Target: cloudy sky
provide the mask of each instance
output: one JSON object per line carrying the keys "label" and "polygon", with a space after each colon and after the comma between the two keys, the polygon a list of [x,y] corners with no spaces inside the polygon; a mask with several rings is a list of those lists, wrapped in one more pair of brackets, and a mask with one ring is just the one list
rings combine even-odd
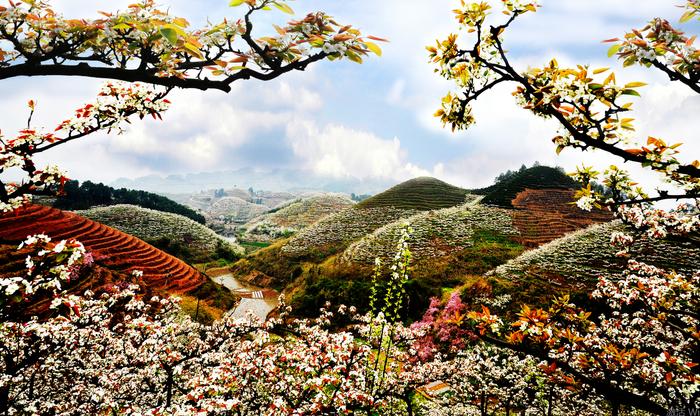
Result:
{"label": "cloudy sky", "polygon": [[[336,178],[398,181],[421,175],[431,175],[465,187],[487,186],[499,172],[537,161],[573,169],[584,157],[573,150],[557,158],[550,140],[556,128],[516,107],[510,95],[513,86],[499,87],[476,104],[477,125],[469,131],[452,134],[432,117],[441,97],[452,87],[433,73],[424,47],[458,29],[450,11],[459,3],[451,0],[298,0],[291,3],[298,15],[320,9],[371,34],[391,39],[381,58],[371,58],[363,66],[348,62],[324,62],[272,82],[245,81],[234,85],[232,93],[179,91],[172,96],[173,106],[161,122],[135,122],[124,135],[103,135],[86,138],[47,152],[42,161],[58,163],[71,177],[109,182],[121,177],[228,170],[252,167],[261,169],[288,168]],[[548,0],[539,13],[522,18],[507,36],[506,43],[519,69],[543,64],[553,57],[566,64],[585,63],[595,67],[617,65],[606,57],[607,46],[599,41],[624,34],[629,27],[640,27],[654,15],[677,21],[682,11],[674,6],[682,0]],[[634,68],[618,73],[618,82],[643,81],[649,83],[635,108],[640,138],[650,135],[688,143],[684,148],[688,158],[697,158],[700,153],[696,138],[700,100],[680,85],[674,85],[655,72]],[[27,99],[38,100],[37,125],[53,126],[80,105],[93,99],[101,81],[65,78],[19,78],[4,81],[0,125],[5,136],[23,126]],[[161,0],[173,14],[188,18],[194,25],[238,16],[240,10],[227,7],[228,0]],[[130,3],[122,0],[53,0],[57,10],[70,17],[93,17],[96,10],[115,10]],[[256,27],[256,36],[267,35],[271,23],[286,17],[279,12],[268,12]],[[595,153],[585,157],[586,162],[604,166],[612,160]],[[698,26],[685,28],[699,33]]]}

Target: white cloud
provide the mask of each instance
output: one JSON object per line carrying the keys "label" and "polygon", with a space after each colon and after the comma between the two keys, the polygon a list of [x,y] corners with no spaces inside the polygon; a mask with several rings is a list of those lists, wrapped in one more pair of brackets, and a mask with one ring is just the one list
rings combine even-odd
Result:
{"label": "white cloud", "polygon": [[304,168],[308,169],[317,174],[339,178],[350,177],[362,179],[373,179],[377,178],[402,180],[416,176],[429,175],[430,173],[407,161],[406,154],[401,148],[400,140],[396,137],[390,140],[381,138],[369,132],[356,130],[342,126],[330,124],[319,129],[313,121],[303,120],[295,120],[287,127],[287,140],[292,150]]}
{"label": "white cloud", "polygon": [[[195,91],[177,92],[173,97],[173,109],[164,115],[164,122],[135,121],[126,134],[89,137],[47,153],[47,157],[82,178],[134,177],[146,173],[179,173],[251,166],[270,160],[265,147],[249,159],[230,164],[242,147],[253,147],[263,137],[280,136],[279,153],[290,152],[291,158],[284,163],[311,167],[316,171],[335,176],[406,178],[417,175],[432,174],[465,186],[486,186],[501,171],[537,161],[573,168],[582,158],[575,150],[556,157],[550,139],[557,126],[547,123],[516,107],[510,94],[511,86],[491,92],[476,103],[477,126],[470,131],[453,135],[432,116],[442,95],[453,86],[434,73],[423,46],[458,30],[451,11],[459,1],[432,2],[405,0],[330,2],[323,0],[299,0],[294,7],[300,13],[315,9],[326,10],[341,22],[349,22],[369,33],[392,39],[381,58],[373,58],[364,66],[333,63],[315,64],[302,73],[290,73],[273,82],[248,82],[237,84],[231,94]],[[539,12],[516,23],[506,38],[518,68],[543,64],[555,55],[564,65],[594,60],[593,66],[611,66],[614,62],[605,58],[605,46],[599,40],[618,35],[656,15],[672,18],[680,14],[673,2],[625,0],[548,0]],[[689,118],[700,110],[700,101],[682,85],[674,85],[652,71],[629,67],[619,78],[649,82],[635,112],[641,137],[656,135],[670,141],[685,140],[684,153],[698,155],[700,144],[691,143],[697,128]],[[37,98],[40,105],[36,124],[51,126],[68,116],[73,108],[92,99],[100,81],[79,79],[31,78],[2,81],[12,87],[3,100],[0,126],[7,136],[22,126],[26,99]],[[215,21],[238,12],[217,1],[197,2],[166,0],[162,7],[172,5],[171,12],[188,18],[198,27],[208,14]],[[96,10],[113,10],[127,6],[127,0],[56,0],[56,8],[71,16],[90,15]],[[411,114],[398,120],[364,112],[365,104],[376,97],[394,115]],[[255,31],[262,36],[269,28],[269,20],[281,17],[274,13],[263,13]],[[602,166],[612,161],[601,153],[590,155],[591,162]],[[452,154],[439,153],[439,146],[451,146]]]}

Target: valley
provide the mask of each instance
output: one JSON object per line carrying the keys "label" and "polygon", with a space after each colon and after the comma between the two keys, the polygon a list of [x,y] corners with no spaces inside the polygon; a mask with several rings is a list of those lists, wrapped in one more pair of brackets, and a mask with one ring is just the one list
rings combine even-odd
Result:
{"label": "valley", "polygon": [[[318,192],[294,193],[225,189],[170,196],[206,218],[206,226],[176,214],[129,205],[113,205],[66,213],[36,206],[18,217],[5,218],[1,241],[17,241],[27,232],[44,232],[53,237],[86,238],[85,247],[94,251],[98,264],[113,273],[128,274],[137,269],[144,271],[143,279],[151,290],[185,295],[190,312],[196,299],[204,300],[211,316],[219,316],[233,305],[238,317],[250,306],[261,319],[274,310],[279,293],[284,293],[295,314],[308,317],[326,303],[356,305],[361,312],[367,309],[367,298],[357,296],[369,291],[376,260],[391,265],[400,231],[410,226],[411,276],[406,286],[408,301],[401,314],[411,321],[419,318],[432,297],[443,298],[456,291],[466,296],[477,287],[490,296],[516,293],[513,303],[545,304],[554,293],[586,293],[602,274],[623,270],[624,260],[616,256],[613,248],[600,249],[613,233],[626,230],[604,210],[582,211],[571,202],[576,184],[560,171],[540,165],[516,172],[500,182],[483,189],[465,190],[428,177],[406,181],[357,203],[343,195]],[[688,271],[700,260],[700,253],[691,242],[641,242],[633,254],[654,265]],[[89,230],[110,229],[87,237]],[[673,247],[674,257],[664,255]],[[199,274],[194,267],[214,277]],[[230,293],[218,300],[223,291]]]}

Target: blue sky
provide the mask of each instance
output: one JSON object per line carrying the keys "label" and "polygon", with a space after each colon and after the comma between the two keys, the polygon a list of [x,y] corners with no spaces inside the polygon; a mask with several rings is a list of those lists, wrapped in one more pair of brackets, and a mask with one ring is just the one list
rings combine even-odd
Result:
{"label": "blue sky", "polygon": [[[121,177],[240,169],[245,167],[298,169],[321,176],[396,181],[429,174],[468,188],[486,185],[501,171],[538,161],[571,169],[584,158],[574,151],[556,157],[550,141],[556,126],[534,118],[514,105],[510,96],[511,85],[494,91],[476,104],[477,127],[454,135],[432,118],[440,97],[452,87],[432,73],[424,47],[458,29],[451,12],[459,3],[451,0],[420,1],[416,0],[298,0],[290,3],[299,15],[322,9],[343,22],[351,23],[366,33],[389,38],[382,57],[369,59],[363,66],[347,62],[326,62],[272,82],[242,82],[231,93],[184,91],[173,94],[173,106],[161,122],[135,122],[124,135],[99,135],[48,151],[43,162],[59,163],[74,178],[108,181]],[[548,0],[539,12],[517,22],[505,40],[519,69],[543,64],[555,55],[561,63],[615,66],[606,56],[607,47],[599,41],[624,34],[629,27],[641,27],[651,17],[660,16],[676,22],[681,13],[673,1],[649,0]],[[650,134],[676,141],[692,141],[697,130],[693,117],[700,109],[700,101],[682,86],[674,85],[660,75],[637,67],[617,74],[620,81],[641,80],[650,83],[636,108],[640,138]],[[25,101],[33,97],[40,103],[36,121],[51,126],[69,115],[73,108],[92,99],[101,82],[81,79],[38,78],[3,80],[3,111],[0,115],[0,125],[6,135],[22,126]],[[174,14],[188,18],[196,27],[208,18],[214,21],[237,16],[240,10],[229,8],[226,0],[187,1],[161,0]],[[67,17],[93,16],[96,10],[116,10],[128,1],[62,0],[53,2]],[[268,34],[270,24],[288,18],[279,12],[267,12],[256,26],[256,35]],[[614,161],[601,154],[586,155],[585,161],[602,166]],[[686,145],[685,152],[697,159],[699,145]],[[698,32],[697,25],[684,28]]]}

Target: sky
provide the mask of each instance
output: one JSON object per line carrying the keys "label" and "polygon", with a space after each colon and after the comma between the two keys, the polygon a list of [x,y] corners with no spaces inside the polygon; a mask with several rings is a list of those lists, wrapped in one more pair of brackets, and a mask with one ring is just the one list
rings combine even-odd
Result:
{"label": "sky", "polygon": [[[75,179],[109,182],[122,178],[242,169],[291,169],[334,178],[396,182],[427,174],[467,188],[489,185],[500,172],[536,162],[562,166],[570,172],[582,161],[603,168],[616,160],[601,153],[584,154],[570,149],[557,156],[551,141],[557,125],[541,120],[516,106],[510,93],[515,86],[505,85],[480,98],[475,105],[476,126],[467,131],[453,133],[432,116],[451,84],[439,78],[429,63],[425,46],[459,29],[451,11],[459,2],[450,0],[299,0],[290,2],[298,16],[319,9],[370,34],[390,39],[381,58],[371,57],[362,66],[348,61],[320,63],[270,82],[246,81],[234,84],[231,92],[176,91],[170,98],[173,104],[162,121],[134,121],[124,134],[98,134],[64,145],[43,154],[39,162],[57,164]],[[539,12],[520,18],[506,35],[506,45],[518,70],[543,65],[555,56],[561,64],[589,64],[594,67],[620,66],[606,55],[607,47],[601,40],[621,35],[657,16],[677,22],[682,10],[675,6],[682,0],[545,0]],[[700,97],[656,72],[636,67],[617,72],[619,82],[640,81],[648,82],[634,108],[639,138],[651,135],[682,143],[686,161],[700,157],[700,145],[696,139]],[[31,98],[39,102],[34,125],[53,126],[70,115],[75,108],[92,100],[102,81],[89,79],[45,77],[41,78],[16,78],[2,81],[0,127],[6,136],[22,128],[26,120],[26,102]],[[227,0],[163,0],[159,3],[173,14],[187,18],[194,25],[240,16],[241,9],[228,7]],[[54,8],[68,17],[94,17],[97,10],[113,11],[126,6],[129,0],[53,0]],[[271,32],[271,24],[289,18],[280,12],[260,13],[254,34],[261,37]],[[698,24],[689,24],[684,29],[698,33]],[[654,177],[643,173],[642,180],[654,184]]]}

